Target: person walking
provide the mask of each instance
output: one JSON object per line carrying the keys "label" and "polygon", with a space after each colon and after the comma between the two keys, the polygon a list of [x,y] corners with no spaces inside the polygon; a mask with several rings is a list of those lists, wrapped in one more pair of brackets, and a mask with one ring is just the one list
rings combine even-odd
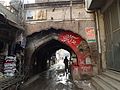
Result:
{"label": "person walking", "polygon": [[65,67],[65,71],[67,75],[68,73],[68,60],[66,55],[64,61]]}

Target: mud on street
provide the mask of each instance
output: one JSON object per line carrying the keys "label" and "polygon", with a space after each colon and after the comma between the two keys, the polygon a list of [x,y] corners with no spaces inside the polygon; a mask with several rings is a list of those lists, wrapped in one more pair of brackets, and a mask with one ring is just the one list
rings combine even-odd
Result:
{"label": "mud on street", "polygon": [[60,62],[52,66],[51,67],[50,69],[39,74],[35,76],[28,80],[28,82],[24,83],[20,90],[95,90],[95,89],[90,82],[91,81],[73,81],[71,77],[71,74],[70,73],[66,74],[64,71],[64,63],[60,63]]}

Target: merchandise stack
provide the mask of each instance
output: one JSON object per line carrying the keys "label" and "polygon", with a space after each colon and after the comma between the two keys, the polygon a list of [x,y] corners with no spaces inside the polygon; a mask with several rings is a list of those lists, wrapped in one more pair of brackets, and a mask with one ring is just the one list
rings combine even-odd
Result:
{"label": "merchandise stack", "polygon": [[10,77],[15,75],[16,69],[16,57],[12,56],[8,56],[5,58],[4,67],[4,74],[6,77]]}

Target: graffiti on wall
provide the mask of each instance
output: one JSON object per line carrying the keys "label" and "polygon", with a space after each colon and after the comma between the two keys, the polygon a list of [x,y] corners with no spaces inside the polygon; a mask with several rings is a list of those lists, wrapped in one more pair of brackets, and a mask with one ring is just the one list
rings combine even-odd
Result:
{"label": "graffiti on wall", "polygon": [[88,65],[84,66],[81,66],[81,70],[83,71],[80,72],[84,73],[92,71],[92,69],[90,65],[86,66]]}
{"label": "graffiti on wall", "polygon": [[75,34],[76,33],[68,32],[63,32],[65,33],[61,33],[59,37],[59,40],[65,43],[70,46],[73,50],[76,50],[82,39],[82,38]]}
{"label": "graffiti on wall", "polygon": [[80,38],[70,35],[67,34],[67,35],[63,37],[63,42],[66,42],[67,40],[67,42],[72,44],[75,45],[76,45],[77,42],[75,41]]}

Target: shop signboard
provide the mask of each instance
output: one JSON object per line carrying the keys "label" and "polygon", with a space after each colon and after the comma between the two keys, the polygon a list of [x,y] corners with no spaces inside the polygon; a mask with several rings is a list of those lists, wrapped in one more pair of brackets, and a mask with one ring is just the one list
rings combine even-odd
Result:
{"label": "shop signboard", "polygon": [[94,27],[86,27],[85,29],[87,40],[88,43],[96,42],[95,33]]}

